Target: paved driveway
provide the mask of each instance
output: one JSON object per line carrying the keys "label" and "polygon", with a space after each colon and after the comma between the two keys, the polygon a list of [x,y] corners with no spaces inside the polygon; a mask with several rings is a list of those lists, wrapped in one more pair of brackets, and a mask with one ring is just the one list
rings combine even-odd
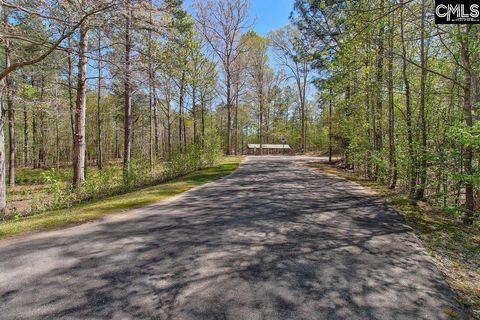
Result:
{"label": "paved driveway", "polygon": [[313,172],[302,166],[302,162],[315,159],[304,157],[248,157],[233,175],[189,192],[170,202],[152,205],[101,221],[59,231],[38,234],[0,243],[0,319],[234,319],[448,319],[447,315],[458,309],[452,294],[439,271],[397,214],[381,200],[367,195],[358,185],[341,179]]}

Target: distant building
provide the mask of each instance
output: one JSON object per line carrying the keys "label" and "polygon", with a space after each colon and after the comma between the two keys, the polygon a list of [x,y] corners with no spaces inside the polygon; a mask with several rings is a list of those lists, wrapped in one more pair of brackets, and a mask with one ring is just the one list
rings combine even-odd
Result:
{"label": "distant building", "polygon": [[[262,154],[289,154],[293,152],[292,148],[287,144],[262,144]],[[247,154],[255,155],[259,155],[260,153],[260,144],[248,144],[247,147]]]}

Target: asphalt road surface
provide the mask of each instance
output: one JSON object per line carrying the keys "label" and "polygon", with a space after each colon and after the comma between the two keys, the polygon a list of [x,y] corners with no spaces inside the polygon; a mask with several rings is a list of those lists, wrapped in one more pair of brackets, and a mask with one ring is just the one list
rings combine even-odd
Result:
{"label": "asphalt road surface", "polygon": [[335,177],[314,172],[301,164],[316,159],[305,157],[265,157],[248,157],[235,173],[225,178],[190,191],[171,201],[152,205],[100,221],[58,231],[43,233],[0,242],[0,319],[283,319],[447,319],[455,311],[461,319],[463,314],[446,282],[416,238],[411,235],[400,217],[380,199],[369,195],[358,185]]}

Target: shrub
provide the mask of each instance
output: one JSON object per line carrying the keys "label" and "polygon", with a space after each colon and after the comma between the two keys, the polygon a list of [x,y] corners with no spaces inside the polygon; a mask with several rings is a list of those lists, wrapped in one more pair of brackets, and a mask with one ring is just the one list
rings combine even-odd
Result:
{"label": "shrub", "polygon": [[[62,207],[70,207],[73,203],[75,199],[75,196],[72,189],[72,186],[68,184],[63,181],[63,177],[58,173],[56,169],[53,168],[46,171],[42,172],[42,178],[44,182],[48,185],[48,193],[51,197],[51,199],[47,200],[48,204],[40,206],[41,207],[59,208]],[[36,211],[37,210],[41,211],[37,207]]]}
{"label": "shrub", "polygon": [[210,140],[204,141],[203,145],[199,144],[195,144],[184,146],[174,151],[166,163],[164,174],[164,179],[166,180],[171,179],[188,174],[203,168],[211,166],[218,162],[218,161],[221,156],[220,145],[217,138]]}

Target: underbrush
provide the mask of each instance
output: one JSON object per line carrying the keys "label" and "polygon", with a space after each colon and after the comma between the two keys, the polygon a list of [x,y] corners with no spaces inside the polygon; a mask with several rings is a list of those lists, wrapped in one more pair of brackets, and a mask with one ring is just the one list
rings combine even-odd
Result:
{"label": "underbrush", "polygon": [[29,177],[26,169],[21,175],[23,183],[9,191],[9,213],[5,220],[19,218],[36,214],[53,209],[69,208],[76,204],[86,201],[121,194],[174,179],[217,164],[222,155],[218,141],[212,140],[196,145],[188,145],[173,151],[168,158],[163,161],[156,163],[151,167],[145,159],[132,159],[130,173],[125,177],[119,165],[105,166],[102,170],[87,168],[85,181],[79,188],[73,188],[71,181],[71,175],[65,168],[44,170],[38,169],[34,171],[30,169],[29,171],[34,173]]}
{"label": "underbrush", "polygon": [[168,198],[179,194],[188,190],[232,173],[238,166],[241,160],[241,157],[230,156],[221,158],[218,164],[199,170],[176,179],[146,187],[139,187],[138,190],[129,191],[120,195],[107,196],[101,199],[96,198],[89,201],[73,204],[70,208],[45,210],[33,215],[8,220],[0,223],[0,239],[11,237],[22,234],[61,228],[99,219],[111,214],[120,214],[126,212],[130,209],[164,200]]}

